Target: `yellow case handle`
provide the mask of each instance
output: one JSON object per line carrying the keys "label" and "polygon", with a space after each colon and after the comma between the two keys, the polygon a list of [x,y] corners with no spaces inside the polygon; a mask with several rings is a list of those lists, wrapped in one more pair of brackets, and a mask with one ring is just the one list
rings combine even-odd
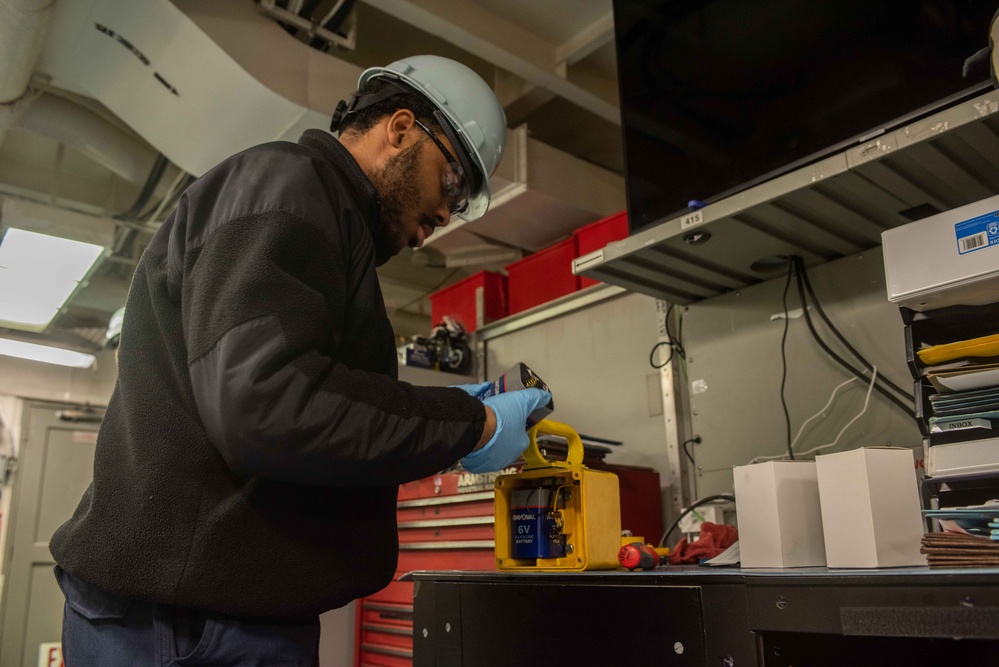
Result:
{"label": "yellow case handle", "polygon": [[[566,424],[549,420],[541,420],[528,430],[529,445],[524,454],[525,463],[524,470],[548,467],[578,467],[582,466],[584,451],[582,440],[576,431]],[[566,461],[549,461],[542,455],[537,443],[537,435],[540,433],[560,436],[566,438],[568,445],[568,455]]]}

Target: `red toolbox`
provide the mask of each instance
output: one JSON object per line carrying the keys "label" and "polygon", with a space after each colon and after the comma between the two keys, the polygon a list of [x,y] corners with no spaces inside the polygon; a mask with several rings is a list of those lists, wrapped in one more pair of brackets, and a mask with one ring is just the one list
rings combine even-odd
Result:
{"label": "red toolbox", "polygon": [[478,328],[507,315],[507,278],[501,274],[487,271],[482,271],[473,275],[430,295],[431,307],[431,325],[435,326],[443,322],[443,317],[447,316],[462,324],[467,332],[473,332]]}
{"label": "red toolbox", "polygon": [[414,584],[410,581],[399,581],[399,577],[414,570],[495,570],[493,482],[496,474],[474,475],[470,473],[443,473],[400,486],[397,504],[399,543],[399,560],[394,579],[385,589],[357,601],[355,637],[355,666],[360,667],[408,667],[412,665],[412,636]]}
{"label": "red toolbox", "polygon": [[571,293],[580,288],[579,280],[572,272],[572,261],[577,256],[575,235],[568,239],[533,254],[506,267],[509,275],[509,314],[514,314]]}
{"label": "red toolbox", "polygon": [[[627,238],[629,230],[627,211],[622,211],[602,220],[590,224],[573,232],[577,243],[577,258],[605,247],[609,243]],[[584,277],[579,277],[581,288],[599,284],[599,281]]]}

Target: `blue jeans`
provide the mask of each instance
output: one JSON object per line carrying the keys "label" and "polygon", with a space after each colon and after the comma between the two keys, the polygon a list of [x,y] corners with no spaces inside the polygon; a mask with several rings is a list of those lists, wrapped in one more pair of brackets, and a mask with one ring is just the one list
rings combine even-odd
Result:
{"label": "blue jeans", "polygon": [[129,599],[103,592],[72,576],[56,565],[55,575],[66,598],[62,642],[66,667],[170,667],[220,665],[228,667],[318,667],[319,619],[298,623],[280,623],[239,619],[187,608]]}

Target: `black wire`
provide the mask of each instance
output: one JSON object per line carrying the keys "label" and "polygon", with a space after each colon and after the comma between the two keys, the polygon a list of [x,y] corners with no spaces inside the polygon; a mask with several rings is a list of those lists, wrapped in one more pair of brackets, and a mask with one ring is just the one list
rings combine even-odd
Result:
{"label": "black wire", "polygon": [[[679,351],[682,357],[686,358],[685,350],[682,344],[682,340],[683,318],[682,311],[679,311],[678,320],[678,326],[677,331],[676,342]],[[667,329],[668,327],[668,319],[667,321]]]}
{"label": "black wire", "polygon": [[322,27],[331,31],[343,35],[338,32],[342,24],[350,13],[356,3],[356,0],[346,0],[343,5]]}
{"label": "black wire", "polygon": [[659,542],[659,547],[663,547],[671,534],[679,525],[685,516],[697,508],[703,505],[716,500],[725,500],[735,502],[735,497],[729,494],[716,494],[699,500],[690,505],[687,509],[683,511],[680,515],[664,534]]}
{"label": "black wire", "polygon": [[698,444],[702,441],[699,435],[694,437],[683,442],[681,446],[685,454],[692,464],[696,465],[696,461],[687,448],[687,445],[691,443],[696,443]]}
{"label": "black wire", "polygon": [[[838,355],[822,340],[815,328],[809,313],[808,305],[806,300],[803,279],[800,272],[797,272],[797,286],[802,302],[803,313],[810,333],[819,346],[835,361],[858,378],[864,381],[869,381],[869,378]],[[915,419],[915,413],[913,408],[903,403],[900,399],[880,385],[875,383],[874,388],[901,409],[910,419]]]}
{"label": "black wire", "polygon": [[[186,190],[198,177],[189,174],[173,191],[161,210],[160,215],[169,216],[180,197]],[[138,216],[140,220],[145,220],[162,204],[162,199],[152,205],[144,212]],[[156,221],[149,221],[154,223]]]}
{"label": "black wire", "polygon": [[[649,360],[650,365],[655,369],[660,369],[668,365],[672,360],[675,350],[671,341],[660,341],[651,349]],[[654,361],[656,352],[663,346],[669,346],[670,350],[670,356],[661,364],[657,365]]]}
{"label": "black wire", "polygon": [[790,460],[794,460],[794,456],[792,448],[790,416],[785,396],[785,392],[787,373],[786,343],[789,326],[789,322],[787,300],[787,296],[796,264],[794,257],[790,257],[788,263],[788,273],[782,299],[784,318],[784,324],[781,342],[782,375],[781,384],[780,395],[786,426],[786,439],[788,455]]}
{"label": "black wire", "polygon": [[[674,308],[674,304],[670,304],[666,312],[665,319],[665,330],[667,340],[658,342],[650,351],[649,360],[650,366],[656,369],[660,369],[668,365],[676,353],[680,354],[681,358],[685,358],[685,351],[682,345],[681,339],[682,333],[682,319],[680,319],[676,336],[673,336],[669,329],[669,324],[670,316]],[[654,360],[657,350],[667,345],[670,349],[670,355],[662,364],[656,364]]]}
{"label": "black wire", "polygon": [[113,217],[119,220],[134,220],[135,218],[146,205],[149,199],[154,192],[166,169],[169,164],[169,160],[163,155],[159,154],[137,198],[129,210]]}
{"label": "black wire", "polygon": [[[798,269],[802,276],[806,290],[817,312],[828,327],[845,347],[853,354],[869,372],[873,372],[873,365],[869,362],[848,342],[840,331],[829,319],[822,308],[811,285],[804,263],[799,258]],[[881,381],[904,397],[914,402],[914,397],[904,389],[895,384],[883,374],[879,372],[877,380]]]}

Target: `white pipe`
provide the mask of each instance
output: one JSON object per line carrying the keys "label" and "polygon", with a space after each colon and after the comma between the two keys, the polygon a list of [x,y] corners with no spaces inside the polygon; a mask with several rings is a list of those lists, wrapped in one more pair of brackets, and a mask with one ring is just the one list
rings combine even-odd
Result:
{"label": "white pipe", "polygon": [[19,128],[37,133],[56,140],[81,152],[127,181],[134,183],[144,183],[156,158],[156,153],[144,143],[126,134],[98,115],[77,104],[47,93],[35,100],[21,118]]}
{"label": "white pipe", "polygon": [[24,94],[40,53],[51,17],[54,0],[0,0],[0,73],[0,104],[11,104]]}

